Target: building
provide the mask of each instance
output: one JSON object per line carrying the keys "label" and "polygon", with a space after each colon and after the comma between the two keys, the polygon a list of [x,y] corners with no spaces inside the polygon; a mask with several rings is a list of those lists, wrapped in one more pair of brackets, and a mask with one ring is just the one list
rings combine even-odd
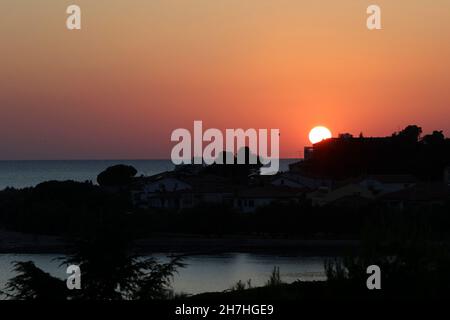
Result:
{"label": "building", "polygon": [[333,180],[326,177],[311,174],[304,172],[288,171],[290,172],[283,173],[274,177],[271,184],[275,186],[286,186],[296,188],[301,188],[316,189],[320,187],[326,187],[331,188],[333,184]]}
{"label": "building", "polygon": [[307,194],[307,198],[311,200],[313,206],[319,206],[329,205],[346,206],[360,206],[368,203],[385,194],[403,190],[412,187],[417,183],[417,179],[410,175],[367,175],[359,178],[346,180],[347,181],[336,182],[334,188],[330,188],[325,186],[319,188]]}
{"label": "building", "polygon": [[312,158],[314,149],[313,146],[305,146],[304,149],[304,159],[307,160],[311,159]]}
{"label": "building", "polygon": [[180,175],[175,172],[167,172],[162,174],[142,179],[134,188],[132,192],[133,206],[145,209],[151,208],[172,209],[178,210],[192,207],[203,204],[226,205],[232,206],[234,197],[234,189],[227,179],[218,176],[206,175],[197,176],[193,175]]}
{"label": "building", "polygon": [[375,193],[364,186],[357,183],[351,183],[340,187],[332,189],[326,187],[322,187],[315,190],[307,194],[306,198],[310,200],[313,206],[323,206],[328,205],[339,202],[344,199],[354,199],[359,198],[358,203],[371,201],[375,199]]}
{"label": "building", "polygon": [[267,206],[274,203],[285,204],[295,204],[299,202],[306,190],[302,189],[285,187],[277,187],[269,185],[267,186],[260,186],[240,189],[237,193],[234,200],[234,208],[240,212],[249,213],[255,212],[259,208]]}
{"label": "building", "polygon": [[364,187],[371,190],[376,194],[379,195],[398,191],[414,186],[418,181],[414,176],[406,174],[396,174],[398,175],[390,174],[386,174],[382,175],[369,175],[359,178],[359,184]]}
{"label": "building", "polygon": [[441,206],[450,201],[450,185],[440,182],[422,182],[424,183],[419,183],[409,188],[399,191],[390,193],[383,195],[380,199],[388,208],[403,209],[412,207],[417,208],[431,208],[435,206]]}
{"label": "building", "polygon": [[281,173],[271,179],[270,183],[271,185],[279,187],[303,188],[307,188],[309,184],[303,181],[301,176],[287,172],[288,173]]}
{"label": "building", "polygon": [[192,189],[191,185],[179,178],[171,172],[167,172],[150,177],[138,179],[132,188],[131,194],[133,205],[138,208],[166,208],[170,209],[183,207],[182,202],[183,194]]}
{"label": "building", "polygon": [[235,193],[237,187],[232,185],[228,179],[214,175],[202,175],[198,176],[185,177],[185,180],[192,188],[185,193],[185,208],[188,204],[192,207],[204,204],[209,205],[217,205],[232,206]]}

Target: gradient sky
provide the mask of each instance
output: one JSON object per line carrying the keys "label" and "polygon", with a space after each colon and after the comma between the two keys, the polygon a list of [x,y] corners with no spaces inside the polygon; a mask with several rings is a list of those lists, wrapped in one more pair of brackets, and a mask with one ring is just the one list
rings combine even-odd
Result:
{"label": "gradient sky", "polygon": [[[308,132],[315,125],[326,125],[335,135],[340,132],[363,133],[367,136],[388,135],[410,124],[418,124],[427,132],[438,128],[450,136],[450,0],[375,1],[351,0],[97,0],[0,0],[0,159],[123,159],[170,158],[170,133],[177,128],[192,128],[193,120],[203,120],[205,127],[228,128],[280,128],[281,157],[299,157],[308,141]],[[75,3],[82,7],[82,31],[69,31],[65,28],[66,6]],[[381,5],[383,31],[369,31],[366,27],[366,7],[371,4]]]}

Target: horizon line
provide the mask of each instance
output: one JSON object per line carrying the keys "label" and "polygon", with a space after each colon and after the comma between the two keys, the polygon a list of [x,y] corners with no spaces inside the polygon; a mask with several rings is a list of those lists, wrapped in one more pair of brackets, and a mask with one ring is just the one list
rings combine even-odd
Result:
{"label": "horizon line", "polygon": [[[13,161],[173,161],[169,158],[139,158],[131,159],[133,158],[127,159],[114,159],[110,158],[112,159],[0,159],[0,162]],[[283,160],[297,160],[304,159],[301,157],[281,157],[278,159]]]}

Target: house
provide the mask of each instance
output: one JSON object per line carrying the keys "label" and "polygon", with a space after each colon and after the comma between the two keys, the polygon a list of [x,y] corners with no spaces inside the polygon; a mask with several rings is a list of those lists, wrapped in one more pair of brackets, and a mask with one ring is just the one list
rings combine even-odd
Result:
{"label": "house", "polygon": [[192,186],[184,181],[178,178],[172,177],[165,177],[156,180],[147,184],[143,188],[143,193],[147,194],[159,192],[173,192],[192,189]]}
{"label": "house", "polygon": [[189,208],[202,204],[228,205],[232,207],[233,201],[233,189],[227,179],[221,177],[209,175],[196,176],[194,175],[181,175],[174,172],[168,172],[155,176],[146,178],[137,185],[132,192],[132,197],[134,206],[140,208],[152,208],[175,209],[175,210]]}
{"label": "house", "polygon": [[260,186],[240,189],[237,193],[234,200],[234,208],[241,212],[248,213],[254,212],[259,208],[275,203],[289,204],[290,203],[298,203],[305,191],[305,189],[292,188],[288,187],[278,187],[270,185],[265,186]]}
{"label": "house", "polygon": [[[375,196],[374,192],[364,186],[357,183],[350,183],[334,189],[331,189],[327,187],[322,187],[315,190],[307,194],[306,198],[311,200],[312,206],[320,206],[329,205],[335,203],[340,203],[342,207],[344,203],[344,199],[358,199],[358,203],[367,202],[374,200]],[[346,203],[350,203],[347,200]]]}
{"label": "house", "polygon": [[419,183],[409,188],[383,195],[380,199],[383,204],[390,208],[402,209],[412,207],[429,208],[435,206],[440,206],[450,201],[450,185],[440,182],[422,182],[424,183]]}
{"label": "house", "polygon": [[374,193],[379,195],[399,191],[410,187],[415,185],[418,181],[414,176],[406,174],[386,174],[382,175],[369,175],[359,178],[359,184],[364,187],[373,191]]}
{"label": "house", "polygon": [[139,179],[133,187],[131,192],[133,205],[139,208],[177,208],[182,207],[182,195],[187,191],[192,189],[192,186],[171,172],[167,172],[150,177]]}
{"label": "house", "polygon": [[330,178],[310,174],[303,172],[304,173],[294,172],[286,172],[280,174],[273,178],[271,184],[275,186],[285,186],[295,188],[301,188],[316,189],[320,187],[332,187],[333,182]]}
{"label": "house", "polygon": [[232,206],[235,188],[228,179],[214,175],[203,175],[199,176],[186,177],[185,181],[193,188],[188,191],[184,195],[186,202],[190,201],[191,207],[203,204],[214,205],[221,205]]}
{"label": "house", "polygon": [[[368,175],[354,179],[350,179],[345,181],[335,182],[335,188],[321,187],[312,192],[307,195],[307,198],[311,200],[312,204],[316,206],[330,205],[345,206],[346,204],[349,206],[359,206],[374,200],[384,194],[399,191],[413,186],[417,183],[417,179],[410,175]],[[351,198],[355,201],[352,205]]]}

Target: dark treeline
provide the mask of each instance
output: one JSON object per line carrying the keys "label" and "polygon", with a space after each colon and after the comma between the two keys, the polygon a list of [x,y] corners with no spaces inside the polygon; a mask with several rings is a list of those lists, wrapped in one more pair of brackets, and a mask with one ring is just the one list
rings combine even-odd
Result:
{"label": "dark treeline", "polygon": [[70,181],[60,182],[53,181],[40,184],[33,188],[17,189],[8,188],[0,192],[0,224],[11,230],[38,234],[78,236],[95,232],[95,228],[107,221],[118,220],[125,215],[130,205],[126,194],[106,192],[103,188],[89,183],[82,183]]}
{"label": "dark treeline", "polygon": [[261,208],[254,213],[240,213],[224,206],[201,206],[181,211],[173,211],[153,209],[143,210],[132,209],[127,193],[105,191],[102,187],[88,183],[66,182],[47,182],[34,187],[21,190],[9,189],[0,192],[0,224],[11,230],[30,233],[78,237],[83,237],[96,232],[96,228],[110,221],[117,220],[121,221],[123,227],[137,237],[147,237],[155,233],[173,233],[206,235],[225,235],[286,236],[290,237],[327,239],[351,238],[356,239],[367,236],[379,229],[393,230],[385,237],[409,237],[408,232],[402,232],[408,225],[417,225],[428,229],[431,236],[436,239],[447,239],[450,234],[450,201],[443,205],[421,208],[389,209],[375,202],[363,207],[355,208],[346,208],[329,206],[314,207],[306,200],[299,204],[274,204]]}
{"label": "dark treeline", "polygon": [[436,131],[422,137],[422,129],[415,125],[410,125],[398,133],[394,133],[391,137],[375,138],[355,137],[348,135],[343,135],[339,138],[326,140],[314,146],[314,156],[308,160],[304,167],[308,172],[340,179],[367,174],[387,173],[396,174],[408,173],[424,180],[441,180],[445,166],[450,165],[450,139],[446,139],[441,131]]}
{"label": "dark treeline", "polygon": [[222,207],[202,207],[190,209],[181,213],[153,212],[139,212],[133,218],[134,228],[139,235],[145,237],[154,232],[192,233],[202,235],[225,235],[229,234],[280,237],[291,237],[313,239],[358,239],[369,238],[382,233],[387,241],[400,242],[411,237],[411,232],[418,232],[427,231],[427,237],[434,240],[450,240],[450,202],[442,206],[438,206],[425,210],[412,208],[401,210],[388,209],[382,206],[371,206],[350,210],[331,206],[319,207],[313,207],[307,204],[301,205],[282,205],[274,204],[261,209],[254,213],[238,213]]}

